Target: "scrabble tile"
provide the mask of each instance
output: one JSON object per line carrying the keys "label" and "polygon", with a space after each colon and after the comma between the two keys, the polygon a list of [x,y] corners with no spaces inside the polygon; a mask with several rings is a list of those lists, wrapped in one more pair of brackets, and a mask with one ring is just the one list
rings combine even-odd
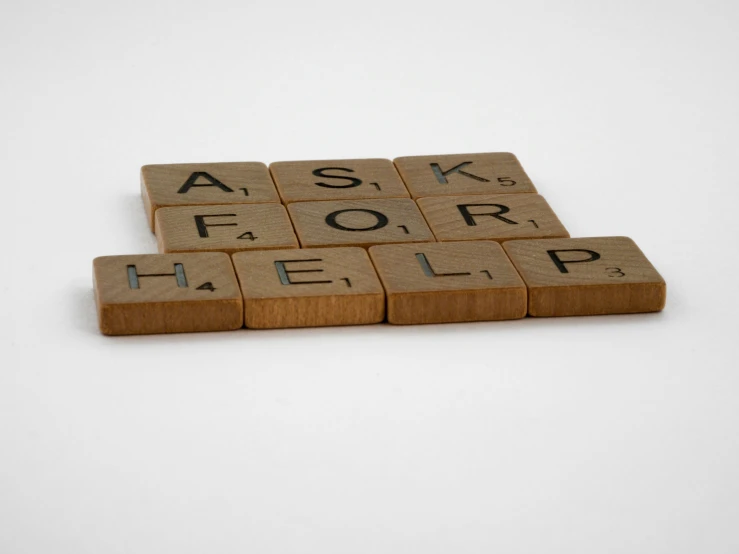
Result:
{"label": "scrabble tile", "polygon": [[141,168],[141,190],[145,208],[152,231],[155,223],[154,214],[159,208],[173,206],[223,204],[280,203],[279,196],[273,183],[266,165],[259,162],[235,162],[233,163],[201,163],[146,165]]}
{"label": "scrabble tile", "polygon": [[412,324],[502,320],[524,318],[527,310],[527,291],[523,282],[498,243],[486,241],[472,242],[401,244],[373,246],[369,252],[387,294],[387,319],[390,324]]}
{"label": "scrabble tile", "polygon": [[536,189],[522,167],[515,155],[508,153],[480,153],[478,154],[464,154],[400,157],[395,159],[394,163],[413,198],[434,196],[489,194],[535,193]]}
{"label": "scrabble tile", "polygon": [[384,199],[378,200],[325,201],[321,202],[302,202],[290,204],[288,210],[301,244],[303,248],[330,246],[361,246],[366,248],[375,244],[434,241],[433,235],[415,203],[409,199]]}
{"label": "scrabble tile", "polygon": [[259,329],[274,328],[369,324],[383,321],[385,312],[384,291],[365,250],[361,248],[319,248],[306,250],[242,252],[232,255],[244,300],[245,323],[247,327]]}
{"label": "scrabble tile", "polygon": [[270,171],[284,204],[299,201],[341,200],[390,198],[395,197],[408,198],[409,194],[392,162],[386,159],[353,159],[343,160],[293,161],[277,162],[270,164]]}
{"label": "scrabble tile", "polygon": [[256,205],[230,204],[231,205],[194,206],[163,208],[156,211],[155,226],[159,252],[164,253],[217,251],[231,253],[247,250],[298,248],[299,244],[286,210],[281,204],[260,204]]}
{"label": "scrabble tile", "polygon": [[229,255],[222,253],[189,253],[185,254],[108,256],[96,258],[93,262],[93,280],[100,330],[107,335],[124,335],[231,330],[240,328],[243,323],[243,306],[238,284]]}
{"label": "scrabble tile", "polygon": [[663,310],[666,298],[666,285],[664,280],[633,241],[625,237],[601,237],[595,238],[532,240],[521,240],[506,242],[503,247],[525,282],[529,293],[529,315],[539,317],[653,312]]}
{"label": "scrabble tile", "polygon": [[537,194],[512,194],[510,195],[488,195],[437,197],[423,198],[417,201],[419,207],[438,241],[483,240],[494,240],[500,242],[512,239],[569,237],[569,234],[543,197]]}

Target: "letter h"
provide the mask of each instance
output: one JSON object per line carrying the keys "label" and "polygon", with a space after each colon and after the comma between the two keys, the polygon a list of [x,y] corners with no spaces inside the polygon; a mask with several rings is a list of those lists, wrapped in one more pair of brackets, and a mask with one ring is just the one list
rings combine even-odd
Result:
{"label": "letter h", "polygon": [[127,271],[129,286],[132,289],[140,289],[139,279],[145,277],[156,277],[173,276],[176,278],[177,286],[181,288],[186,288],[188,285],[183,264],[179,263],[174,263],[174,273],[170,274],[138,274],[135,265],[127,265]]}

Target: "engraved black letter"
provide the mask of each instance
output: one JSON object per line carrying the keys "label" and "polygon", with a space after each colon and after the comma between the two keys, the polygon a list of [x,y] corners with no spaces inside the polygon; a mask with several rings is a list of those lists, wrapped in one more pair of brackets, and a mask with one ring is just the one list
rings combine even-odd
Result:
{"label": "engraved black letter", "polygon": [[305,281],[293,282],[290,278],[290,273],[302,273],[323,272],[322,269],[290,270],[286,270],[285,263],[320,262],[323,260],[321,259],[308,259],[306,260],[288,260],[276,261],[274,262],[281,284],[286,285],[313,284],[328,283],[332,283],[332,280],[310,281]]}
{"label": "engraved black letter", "polygon": [[197,229],[200,237],[205,238],[209,236],[208,232],[207,227],[212,226],[237,226],[237,223],[232,223],[210,224],[205,223],[204,218],[207,217],[235,217],[237,214],[208,214],[206,215],[195,215],[194,217]]}
{"label": "engraved black letter", "polygon": [[186,288],[188,285],[183,264],[179,263],[174,263],[174,273],[170,274],[147,274],[139,275],[135,265],[127,265],[127,272],[130,289],[140,289],[139,279],[145,277],[155,277],[172,276],[176,277],[177,286],[181,288]]}
{"label": "engraved black letter", "polygon": [[[569,273],[569,272],[565,264],[572,263],[579,263],[595,261],[601,258],[600,254],[591,250],[583,249],[562,249],[558,250],[547,250],[548,254],[561,273]],[[586,253],[590,255],[589,259],[571,260],[561,260],[558,255],[559,252],[579,252]]]}
{"label": "engraved black letter", "polygon": [[338,171],[355,172],[351,169],[338,167],[328,167],[316,169],[311,173],[315,176],[327,178],[342,179],[349,180],[351,183],[344,185],[334,185],[322,182],[316,182],[315,185],[328,188],[350,188],[358,186],[363,183],[360,179],[348,176],[334,175],[327,175],[322,172],[329,170]]}
{"label": "engraved black letter", "polygon": [[[498,204],[462,204],[457,206],[460,212],[468,226],[476,226],[475,216],[490,216],[508,224],[517,224],[519,223],[501,216],[500,214],[506,213],[511,210],[506,206]],[[499,211],[492,213],[471,214],[468,209],[468,207],[480,207],[482,206],[496,207]]]}
{"label": "engraved black letter", "polygon": [[[385,227],[389,222],[388,218],[383,214],[374,210],[364,209],[345,209],[343,210],[335,211],[328,215],[325,220],[330,227],[340,230],[347,231],[370,231],[379,229]],[[339,215],[348,212],[364,212],[372,215],[377,219],[377,223],[372,226],[364,228],[349,228],[342,225],[337,222],[337,218]]]}
{"label": "engraved black letter", "polygon": [[459,276],[472,275],[468,272],[450,273],[436,273],[433,269],[428,261],[427,257],[422,253],[416,253],[415,256],[422,268],[425,275],[429,277]]}
{"label": "engraved black letter", "polygon": [[430,165],[437,179],[440,184],[449,184],[446,176],[455,173],[474,179],[481,182],[489,182],[489,180],[463,171],[462,168],[474,162],[463,162],[444,172],[440,167],[438,163],[431,163]]}
{"label": "engraved black letter", "polygon": [[[201,187],[216,186],[225,192],[233,192],[233,190],[206,172],[193,172],[187,180],[177,192],[181,194],[187,193],[191,187]],[[195,182],[200,176],[210,181],[208,184],[199,184]]]}

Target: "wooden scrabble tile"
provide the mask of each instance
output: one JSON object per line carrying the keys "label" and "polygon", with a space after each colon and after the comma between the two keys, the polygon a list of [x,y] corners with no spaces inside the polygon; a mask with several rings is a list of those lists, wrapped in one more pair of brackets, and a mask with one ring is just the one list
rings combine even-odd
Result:
{"label": "wooden scrabble tile", "polygon": [[246,250],[281,249],[298,248],[299,244],[286,210],[281,204],[261,204],[255,205],[231,204],[229,205],[194,206],[163,208],[156,211],[155,226],[159,252],[163,253],[216,251],[231,253]]}
{"label": "wooden scrabble tile", "polygon": [[361,246],[366,248],[375,244],[434,241],[433,235],[415,203],[409,199],[383,199],[377,200],[326,201],[322,202],[301,202],[290,204],[288,210],[302,247],[305,248],[327,246]]}
{"label": "wooden scrabble tile", "polygon": [[159,208],[174,206],[221,204],[238,204],[279,203],[280,199],[266,165],[259,162],[235,162],[233,163],[200,163],[145,165],[141,169],[141,190],[145,208],[152,231],[155,223],[154,214]]}
{"label": "wooden scrabble tile", "polygon": [[476,154],[464,154],[400,157],[393,161],[413,198],[432,196],[487,194],[534,193],[536,189],[522,167],[515,155],[508,153],[480,153]]}
{"label": "wooden scrabble tile", "polygon": [[370,324],[383,321],[385,312],[384,291],[365,250],[361,248],[319,248],[307,250],[240,252],[233,255],[233,261],[239,279],[244,302],[246,327],[263,329],[269,328],[304,327],[336,325]]}
{"label": "wooden scrabble tile", "polygon": [[270,171],[284,204],[299,201],[340,200],[390,198],[395,197],[408,198],[409,194],[392,162],[386,159],[351,159],[343,160],[294,161],[277,162],[270,164]]}
{"label": "wooden scrabble tile", "polygon": [[503,247],[525,282],[529,293],[529,316],[564,316],[653,312],[663,310],[666,298],[666,285],[664,280],[633,241],[625,237],[600,237],[594,238],[531,240],[521,240],[506,242]]}
{"label": "wooden scrabble tile", "polygon": [[569,237],[569,234],[543,197],[537,194],[514,194],[510,195],[486,195],[420,198],[417,203],[438,241],[481,240],[494,240],[500,242],[512,239]]}
{"label": "wooden scrabble tile", "polygon": [[190,253],[186,254],[108,256],[96,258],[93,262],[93,277],[99,324],[102,333],[108,335],[124,335],[231,330],[240,328],[243,323],[243,306],[238,284],[229,255],[222,253]]}
{"label": "wooden scrabble tile", "polygon": [[523,318],[527,311],[527,294],[526,287],[499,244],[487,241],[403,244],[373,246],[369,252],[387,294],[387,319],[390,324],[413,324],[501,320]]}

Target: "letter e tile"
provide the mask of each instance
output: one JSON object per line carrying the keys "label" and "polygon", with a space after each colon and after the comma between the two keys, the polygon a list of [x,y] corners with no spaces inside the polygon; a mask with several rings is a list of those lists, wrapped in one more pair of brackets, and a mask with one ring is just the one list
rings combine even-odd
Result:
{"label": "letter e tile", "polygon": [[245,322],[247,327],[256,329],[342,325],[371,324],[383,321],[385,313],[384,291],[366,251],[361,248],[323,248],[277,251],[239,252],[232,256],[244,300]]}

